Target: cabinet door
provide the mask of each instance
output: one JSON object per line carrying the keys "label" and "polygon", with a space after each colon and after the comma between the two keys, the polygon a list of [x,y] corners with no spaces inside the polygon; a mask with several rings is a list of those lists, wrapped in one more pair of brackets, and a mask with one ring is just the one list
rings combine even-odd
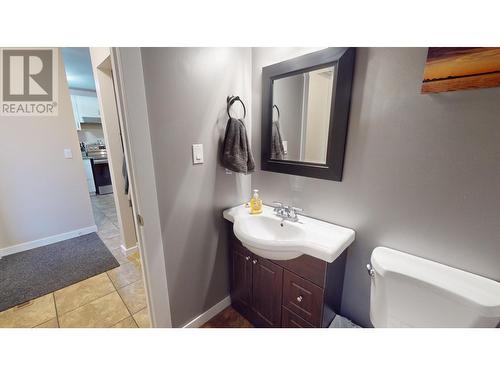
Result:
{"label": "cabinet door", "polygon": [[282,296],[283,274],[283,268],[263,258],[253,256],[252,265],[253,263],[252,306],[254,311],[265,321],[272,327],[281,327],[281,306]]}
{"label": "cabinet door", "polygon": [[250,253],[241,247],[234,245],[233,244],[232,255],[231,284],[231,297],[233,301],[235,300],[249,307],[251,304],[252,282],[252,265]]}
{"label": "cabinet door", "polygon": [[86,96],[80,95],[82,96],[78,96],[78,110],[80,118],[87,117],[100,117],[99,106],[98,102],[97,97],[93,96]]}

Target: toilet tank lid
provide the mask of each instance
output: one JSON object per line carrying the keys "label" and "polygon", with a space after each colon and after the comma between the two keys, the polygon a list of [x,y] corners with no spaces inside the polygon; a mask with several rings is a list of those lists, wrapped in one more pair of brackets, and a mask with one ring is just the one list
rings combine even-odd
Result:
{"label": "toilet tank lid", "polygon": [[394,273],[418,280],[436,288],[441,291],[459,298],[463,302],[470,304],[479,309],[483,310],[483,313],[487,315],[494,314],[500,314],[500,283],[496,281],[471,273],[422,258],[389,248],[383,247],[378,247],[373,250],[371,257],[371,261],[374,268],[377,272],[383,276],[387,276],[388,273]]}

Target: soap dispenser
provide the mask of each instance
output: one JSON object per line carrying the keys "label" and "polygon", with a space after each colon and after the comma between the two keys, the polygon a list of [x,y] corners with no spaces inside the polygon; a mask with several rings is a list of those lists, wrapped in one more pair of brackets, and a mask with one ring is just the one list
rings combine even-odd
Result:
{"label": "soap dispenser", "polygon": [[258,214],[262,213],[262,201],[259,196],[259,190],[254,188],[252,197],[250,201],[250,214]]}

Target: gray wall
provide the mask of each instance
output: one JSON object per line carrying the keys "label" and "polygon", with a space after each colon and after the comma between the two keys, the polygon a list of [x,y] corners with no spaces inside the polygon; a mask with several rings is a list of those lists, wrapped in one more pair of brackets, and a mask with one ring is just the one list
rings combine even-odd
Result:
{"label": "gray wall", "polygon": [[[365,267],[375,246],[388,246],[500,281],[500,143],[500,88],[423,95],[419,94],[427,48],[359,48],[357,55],[343,182],[334,182],[260,171],[252,179],[252,188],[259,188],[265,203],[280,200],[304,208],[309,215],[356,229],[356,240],[349,249],[342,309],[342,313],[363,325],[369,326],[369,280]],[[260,155],[261,67],[310,51],[305,49],[277,49],[255,48],[252,53],[253,152]]]}
{"label": "gray wall", "polygon": [[[250,192],[250,177],[226,173],[219,163],[219,142],[223,136],[227,120],[226,109],[226,96],[233,94],[241,97],[247,106],[251,109],[251,50],[247,48],[142,48],[142,57],[156,180],[173,326],[182,326],[227,296],[229,291],[226,240],[222,210],[248,199]],[[192,165],[191,145],[195,143],[203,143],[205,163],[201,165]],[[247,124],[251,124],[251,113],[247,113]]]}
{"label": "gray wall", "polygon": [[[287,154],[284,159],[296,160],[300,160],[301,135],[303,98],[304,81],[303,74],[299,74],[274,81],[273,90],[273,104],[277,105],[280,111],[280,128],[283,142],[287,142]],[[277,113],[275,109],[273,112],[273,119],[277,119]]]}

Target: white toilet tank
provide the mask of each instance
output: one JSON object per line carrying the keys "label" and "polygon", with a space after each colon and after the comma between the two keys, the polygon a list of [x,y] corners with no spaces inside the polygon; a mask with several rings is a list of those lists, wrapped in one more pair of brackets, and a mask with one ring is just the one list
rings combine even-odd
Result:
{"label": "white toilet tank", "polygon": [[480,276],[395,250],[383,247],[376,247],[372,253],[371,258],[371,288],[370,315],[372,324],[376,327],[496,327],[500,321],[500,283]]}

